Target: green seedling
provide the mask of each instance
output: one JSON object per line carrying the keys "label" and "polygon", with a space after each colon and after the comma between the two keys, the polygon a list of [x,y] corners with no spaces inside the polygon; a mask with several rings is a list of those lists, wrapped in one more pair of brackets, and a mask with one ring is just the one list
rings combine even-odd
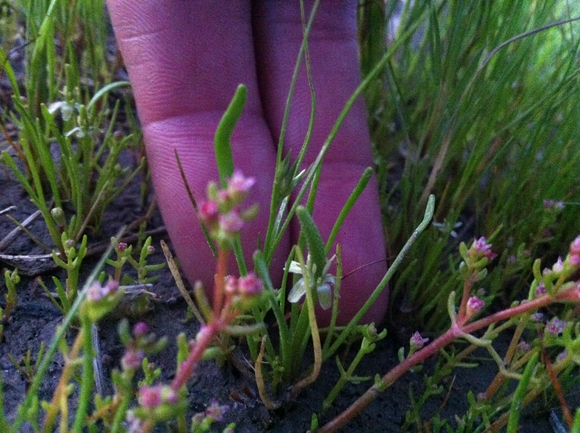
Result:
{"label": "green seedling", "polygon": [[16,287],[20,280],[20,276],[18,275],[18,271],[19,270],[15,269],[11,272],[7,270],[4,273],[5,280],[7,291],[6,296],[5,294],[6,305],[1,314],[1,320],[4,324],[9,318],[12,312],[17,306],[17,298]]}
{"label": "green seedling", "polygon": [[33,380],[38,370],[40,363],[43,358],[45,349],[44,343],[41,343],[38,353],[34,362],[33,362],[32,358],[32,354],[31,350],[28,350],[25,356],[22,357],[20,361],[18,361],[14,358],[12,354],[7,354],[12,363],[22,375],[25,380],[29,385]]}

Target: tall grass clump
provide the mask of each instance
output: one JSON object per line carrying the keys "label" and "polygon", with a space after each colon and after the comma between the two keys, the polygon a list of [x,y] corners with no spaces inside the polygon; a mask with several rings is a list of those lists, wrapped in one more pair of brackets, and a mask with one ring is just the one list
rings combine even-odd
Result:
{"label": "tall grass clump", "polygon": [[501,294],[505,306],[524,289],[521,270],[530,268],[531,257],[548,258],[551,251],[557,250],[576,234],[580,199],[578,172],[580,150],[577,141],[580,126],[576,120],[580,107],[578,95],[578,61],[579,27],[577,22],[563,22],[580,14],[579,7],[571,2],[488,2],[429,1],[421,2],[389,3],[387,7],[364,8],[360,19],[368,25],[363,31],[363,68],[369,68],[384,52],[395,50],[383,75],[366,94],[384,198],[386,226],[391,247],[397,251],[419,219],[428,194],[436,194],[438,205],[432,226],[408,260],[408,268],[396,280],[392,300],[413,310],[421,325],[429,329],[440,329],[446,318],[442,313],[451,288],[458,282],[456,247],[461,240],[466,241],[477,233],[490,237],[501,256],[497,268],[491,269],[487,291],[493,296]]}

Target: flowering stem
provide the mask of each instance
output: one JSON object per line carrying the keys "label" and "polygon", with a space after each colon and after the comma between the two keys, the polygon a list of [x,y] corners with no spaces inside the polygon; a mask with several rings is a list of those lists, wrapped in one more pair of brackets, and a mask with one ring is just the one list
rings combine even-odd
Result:
{"label": "flowering stem", "polygon": [[171,388],[177,393],[186,383],[193,373],[195,365],[200,361],[205,351],[209,346],[214,338],[219,332],[221,328],[219,320],[202,327],[198,334],[194,345],[186,360],[180,364],[177,374],[171,384]]}
{"label": "flowering stem", "polygon": [[541,308],[555,302],[575,299],[580,300],[580,286],[578,284],[554,296],[548,294],[496,313],[466,325],[459,323],[453,324],[449,330],[431,343],[407,358],[386,374],[343,412],[320,429],[319,433],[331,432],[335,431],[344,425],[358,414],[378,396],[380,392],[384,391],[406,372],[416,365],[427,359],[459,337],[469,335],[478,330],[500,321],[509,319],[517,315]]}
{"label": "flowering stem", "polygon": [[335,418],[318,430],[319,433],[324,433],[336,431],[361,412],[367,406],[377,398],[379,394],[395,382],[396,380],[413,367],[434,354],[442,348],[453,341],[461,335],[460,328],[456,327],[450,329],[444,334],[433,342],[409,357],[395,367],[379,380],[343,412]]}
{"label": "flowering stem", "polygon": [[[553,297],[547,294],[532,300],[496,313],[476,321],[463,327],[463,332],[470,334],[480,329],[488,326],[499,321],[506,320],[514,316],[521,314],[544,307],[552,303],[559,301],[560,296]],[[563,296],[566,293],[562,293]]]}

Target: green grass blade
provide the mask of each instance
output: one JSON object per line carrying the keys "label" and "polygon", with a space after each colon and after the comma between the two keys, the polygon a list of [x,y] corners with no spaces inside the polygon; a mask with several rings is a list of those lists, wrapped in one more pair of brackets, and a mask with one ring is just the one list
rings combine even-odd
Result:
{"label": "green grass blade", "polygon": [[520,430],[518,426],[520,415],[522,411],[522,405],[524,397],[525,397],[529,382],[531,378],[538,359],[538,353],[535,353],[526,366],[524,372],[512,399],[507,428],[507,433],[516,433]]}
{"label": "green grass blade", "polygon": [[215,134],[214,145],[216,159],[222,188],[226,186],[226,180],[233,175],[234,169],[234,164],[231,143],[231,137],[238,121],[242,113],[245,104],[247,93],[247,87],[241,83],[237,88],[233,98],[219,123]]}
{"label": "green grass blade", "polygon": [[310,214],[306,208],[300,205],[295,212],[300,222],[301,228],[301,236],[304,236],[308,247],[308,253],[312,261],[316,266],[316,277],[320,277],[326,263],[326,258],[325,247],[321,235]]}
{"label": "green grass blade", "polygon": [[368,184],[372,176],[373,172],[372,168],[368,167],[364,172],[356,186],[343,207],[332,229],[326,244],[325,251],[327,256],[328,255],[340,228],[342,225],[348,214]]}

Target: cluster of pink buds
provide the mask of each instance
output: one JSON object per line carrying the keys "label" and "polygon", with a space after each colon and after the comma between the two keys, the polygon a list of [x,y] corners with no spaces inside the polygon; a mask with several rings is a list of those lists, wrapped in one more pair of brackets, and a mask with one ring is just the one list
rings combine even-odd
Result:
{"label": "cluster of pink buds", "polygon": [[263,286],[262,282],[255,273],[250,272],[247,276],[237,278],[233,276],[227,276],[225,282],[225,291],[226,295],[230,300],[230,305],[244,309],[248,308],[250,303],[259,298],[263,291]]}
{"label": "cluster of pink buds", "polygon": [[231,276],[226,277],[226,282],[225,289],[227,293],[237,296],[249,297],[253,297],[261,294],[263,287],[262,282],[255,273],[251,272],[248,275],[238,278]]}
{"label": "cluster of pink buds", "polygon": [[484,278],[486,274],[486,267],[490,261],[497,257],[496,253],[491,250],[492,246],[485,237],[475,238],[469,249],[463,241],[460,245],[459,251],[463,261],[460,265],[461,272],[479,271],[476,277],[475,282]]}
{"label": "cluster of pink buds", "polygon": [[103,285],[96,281],[91,285],[87,291],[87,299],[94,302],[98,301],[116,292],[119,286],[118,282],[114,280],[110,280],[107,284]]}
{"label": "cluster of pink buds", "polygon": [[472,258],[478,260],[476,259],[486,258],[490,261],[494,259],[498,255],[491,250],[492,245],[488,243],[485,237],[482,237],[478,239],[474,239],[472,245],[468,251],[468,256]]}
{"label": "cluster of pink buds", "polygon": [[155,423],[168,421],[175,418],[184,412],[187,406],[187,401],[168,385],[156,385],[154,386],[144,386],[139,389],[138,399],[140,406],[134,410],[134,415],[138,418],[146,420],[150,420]]}
{"label": "cluster of pink buds", "polygon": [[155,385],[157,386],[142,387],[139,392],[139,402],[142,407],[148,408],[152,408],[157,407],[164,403],[176,403],[178,400],[178,396],[176,392],[169,386],[159,385]]}
{"label": "cluster of pink buds", "polygon": [[258,210],[256,205],[242,211],[240,206],[249,193],[250,188],[254,185],[255,179],[250,177],[246,179],[240,171],[235,171],[233,175],[228,181],[225,189],[220,189],[216,183],[212,182],[208,185],[207,200],[201,203],[198,210],[200,220],[207,228],[211,236],[223,247],[231,245],[236,235],[241,229],[245,223],[255,217]]}
{"label": "cluster of pink buds", "polygon": [[80,313],[89,319],[93,323],[97,321],[105,315],[113,310],[117,306],[124,294],[123,290],[120,290],[118,282],[114,280],[110,280],[105,285],[101,285],[98,281],[93,282],[91,286],[87,289],[86,298],[81,306]]}
{"label": "cluster of pink buds", "polygon": [[124,371],[135,371],[141,367],[144,357],[147,355],[158,353],[164,349],[167,343],[167,338],[157,339],[156,335],[150,332],[148,326],[142,322],[137,323],[133,328],[131,336],[126,319],[119,324],[119,332],[121,340],[126,348],[125,353],[121,361],[122,366]]}

